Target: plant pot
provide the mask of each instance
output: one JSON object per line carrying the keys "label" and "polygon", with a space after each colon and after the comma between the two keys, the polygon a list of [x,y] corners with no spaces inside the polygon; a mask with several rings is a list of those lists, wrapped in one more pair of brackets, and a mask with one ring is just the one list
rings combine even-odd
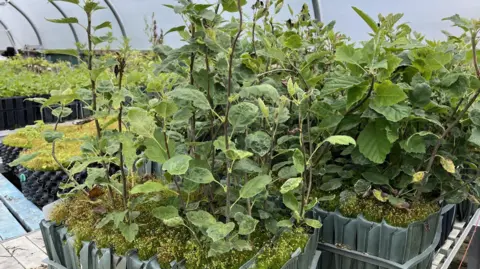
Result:
{"label": "plant pot", "polygon": [[7,146],[2,143],[0,143],[0,158],[2,159],[3,167],[3,171],[6,172],[10,172],[14,170],[14,169],[7,164],[11,162],[18,158],[19,155],[23,148]]}
{"label": "plant pot", "polygon": [[[57,194],[59,192],[68,192],[68,190],[61,190],[59,185],[63,182],[64,183],[68,180],[68,176],[62,171],[32,171],[20,166],[17,175],[20,179],[22,186],[22,192],[27,199],[31,201],[36,205],[41,208],[46,205],[55,201],[58,199]],[[87,173],[80,173],[74,176],[78,182],[82,182],[86,179]]]}
{"label": "plant pot", "polygon": [[455,223],[456,209],[456,205],[454,204],[449,204],[442,207],[441,214],[442,219],[441,222],[441,234],[439,242],[436,249],[438,249],[444,244],[453,228]]}
{"label": "plant pot", "polygon": [[32,101],[24,100],[30,97],[10,97],[8,98],[0,98],[0,130],[14,129],[28,125],[32,125],[36,120],[40,120],[41,116],[40,109],[41,105]]}
{"label": "plant pot", "polygon": [[475,213],[475,212],[478,208],[478,205],[476,205],[469,200],[464,200],[464,201],[456,205],[456,217],[458,221],[463,222],[469,222]]}
{"label": "plant pot", "polygon": [[356,218],[345,217],[339,212],[327,212],[315,206],[314,210],[315,216],[321,218],[323,225],[320,232],[320,242],[317,248],[323,252],[319,263],[319,268],[338,269],[351,269],[356,268],[375,269],[379,268],[398,269],[426,269],[431,267],[434,251],[438,244],[441,234],[441,211],[432,214],[424,221],[419,221],[412,223],[406,228],[394,227],[389,225],[384,221],[377,223],[366,220],[361,214]]}
{"label": "plant pot", "polygon": [[[48,221],[43,220],[40,224],[40,227],[48,256],[48,262],[49,268],[56,269],[109,269],[113,268],[118,269],[161,269],[161,268],[155,256],[147,261],[141,261],[134,250],[129,251],[125,256],[117,256],[112,249],[100,249],[92,242],[83,242],[78,257],[74,246],[75,244],[75,238],[67,233],[67,228]],[[314,269],[320,256],[319,252],[316,249],[318,242],[319,230],[317,229],[310,237],[303,252],[297,251],[291,255],[292,257],[281,269]],[[258,254],[248,262],[238,269],[247,269],[252,268],[255,264]],[[169,264],[171,269],[185,269],[182,262],[173,261]]]}

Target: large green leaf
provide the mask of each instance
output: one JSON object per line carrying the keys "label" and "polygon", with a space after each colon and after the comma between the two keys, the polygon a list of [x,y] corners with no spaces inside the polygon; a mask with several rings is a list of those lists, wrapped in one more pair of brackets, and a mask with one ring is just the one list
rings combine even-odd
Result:
{"label": "large green leaf", "polygon": [[332,191],[337,189],[341,187],[342,185],[342,180],[340,179],[332,179],[322,184],[319,188],[323,191]]}
{"label": "large green leaf", "polygon": [[127,241],[129,242],[133,242],[135,239],[139,231],[139,227],[138,224],[134,223],[126,224],[128,223],[122,223],[119,225],[119,229],[122,234]]}
{"label": "large green leaf", "polygon": [[[238,12],[238,5],[237,0],[221,0],[221,2],[223,10],[227,11],[228,12]],[[247,0],[240,0],[240,5],[242,6],[246,4],[247,2]]]}
{"label": "large green leaf", "polygon": [[341,90],[348,89],[354,86],[361,84],[364,80],[360,78],[352,76],[345,75],[343,76],[330,78],[326,80],[326,82],[320,93],[321,96],[326,96],[334,93]]}
{"label": "large green leaf", "polygon": [[375,163],[383,163],[390,150],[392,146],[391,142],[389,140],[385,129],[387,125],[385,121],[379,120],[374,121],[376,122],[370,122],[361,132],[357,140],[357,144],[361,153],[367,158],[371,161]]}
{"label": "large green leaf", "polygon": [[344,62],[354,64],[358,64],[359,56],[356,52],[355,48],[352,46],[347,45],[343,45],[341,46],[340,46],[336,49],[335,58],[336,61]]}
{"label": "large green leaf", "polygon": [[178,211],[178,209],[173,206],[169,205],[171,206],[161,206],[153,209],[152,214],[154,217],[159,219],[163,221],[167,226],[171,227],[175,227],[180,226],[184,224],[183,219],[179,216]]}
{"label": "large green leaf", "polygon": [[430,135],[434,136],[438,138],[438,136],[430,132],[424,131],[420,132],[418,132],[410,136],[407,140],[403,141],[400,142],[400,146],[406,151],[410,153],[426,153],[426,145],[423,137],[426,136]]}
{"label": "large green leaf", "polygon": [[[143,142],[146,147],[145,154],[147,158],[153,161],[164,164],[168,159],[168,155],[166,149],[166,145],[165,138],[164,134],[161,129],[156,129],[152,138],[148,138]],[[175,152],[175,145],[174,141],[167,138],[167,142],[170,152]]]}
{"label": "large green leaf", "polygon": [[375,90],[375,96],[373,100],[374,105],[378,107],[385,106],[391,106],[405,100],[407,96],[400,86],[395,84],[390,81],[385,81],[376,85]]}
{"label": "large green leaf", "polygon": [[284,40],[283,45],[288,48],[295,49],[301,48],[303,43],[302,38],[297,33],[290,31],[286,31],[283,36]]}
{"label": "large green leaf", "polygon": [[272,102],[276,103],[279,99],[279,94],[277,90],[272,85],[268,84],[259,84],[261,85],[257,85],[248,87],[241,88],[243,89],[239,93],[242,98],[252,97],[259,98],[257,97],[267,98],[271,100]]}
{"label": "large green leaf", "polygon": [[326,130],[335,127],[341,122],[344,117],[343,115],[332,115],[323,119],[317,126],[320,130]]}
{"label": "large green leaf", "polygon": [[363,174],[362,172],[362,177],[368,181],[374,184],[379,185],[387,185],[389,182],[389,178],[381,174],[374,172],[364,172]]}
{"label": "large green leaf", "polygon": [[47,130],[42,133],[43,137],[44,138],[46,142],[51,143],[54,141],[62,138],[64,134],[61,132],[51,130]]}
{"label": "large green leaf", "polygon": [[240,212],[237,212],[234,216],[234,217],[237,222],[239,226],[239,231],[237,232],[241,235],[248,235],[254,232],[257,224],[259,223],[259,221],[248,215],[246,215]]}
{"label": "large green leaf", "polygon": [[233,231],[235,227],[235,223],[231,222],[225,224],[221,222],[216,222],[208,227],[207,231],[207,235],[211,238],[213,242],[215,242],[225,238],[228,234]]}
{"label": "large green leaf", "polygon": [[303,180],[303,178],[299,177],[295,178],[291,178],[286,181],[281,187],[280,191],[283,195],[284,194],[293,190],[299,187]]}
{"label": "large green leaf", "polygon": [[235,162],[233,169],[235,171],[237,171],[249,173],[258,173],[262,172],[262,169],[258,166],[256,162],[250,159],[246,158]]}
{"label": "large green leaf", "polygon": [[242,102],[231,107],[228,118],[230,124],[236,128],[243,128],[251,124],[256,120],[259,110],[258,106],[255,105],[251,103],[246,102]]}
{"label": "large green leaf", "polygon": [[131,131],[139,135],[146,137],[152,137],[154,133],[156,126],[155,122],[152,116],[149,115],[148,112],[138,107],[133,107],[129,109],[127,116],[130,124]]}
{"label": "large green leaf", "polygon": [[283,204],[288,208],[297,214],[299,213],[300,205],[298,201],[292,192],[288,192],[288,193],[283,194]]}
{"label": "large green leaf", "polygon": [[478,146],[480,146],[480,128],[474,127],[472,130],[472,132],[468,140],[468,141],[477,145]]}
{"label": "large green leaf", "polygon": [[198,167],[194,167],[190,168],[185,176],[185,178],[193,182],[201,184],[207,184],[211,182],[215,181],[215,179],[210,171],[210,170],[204,168]]}
{"label": "large green leaf", "polygon": [[155,110],[158,115],[159,116],[165,119],[166,118],[174,115],[178,110],[178,108],[176,104],[172,102],[166,101],[162,101],[157,105],[155,106]]}
{"label": "large green leaf", "polygon": [[294,167],[298,173],[303,173],[305,169],[305,161],[304,154],[299,149],[295,149],[293,155],[292,155]]}
{"label": "large green leaf", "polygon": [[219,240],[210,244],[210,248],[208,252],[208,257],[213,257],[221,255],[226,253],[230,251],[234,248],[234,246],[232,242],[223,240]]}
{"label": "large green leaf", "polygon": [[41,153],[39,152],[35,152],[31,154],[21,154],[20,157],[9,163],[8,165],[12,167],[19,165],[25,162],[27,162],[34,159],[35,158]]}
{"label": "large green leaf", "polygon": [[270,183],[271,183],[272,179],[269,175],[260,175],[250,180],[241,188],[240,193],[240,197],[243,198],[251,198],[255,196],[265,190],[266,186]]}
{"label": "large green leaf", "polygon": [[412,104],[419,107],[423,107],[430,103],[430,98],[432,94],[432,90],[428,83],[419,83],[418,85],[417,83],[409,93],[409,99]]}
{"label": "large green leaf", "polygon": [[443,20],[447,20],[451,21],[454,25],[455,26],[459,27],[466,31],[471,30],[474,26],[471,20],[461,17],[457,14],[454,15],[443,19]]}
{"label": "large green leaf", "polygon": [[164,184],[160,182],[150,181],[148,181],[142,184],[135,185],[135,187],[130,190],[130,194],[138,194],[142,193],[144,194],[148,193],[161,192],[169,192],[176,193],[170,189]]}
{"label": "large green leaf", "polygon": [[325,142],[328,142],[333,145],[356,145],[356,143],[354,139],[352,137],[343,135],[333,135],[335,136],[331,136],[326,139],[325,138]]}
{"label": "large green leaf", "polygon": [[177,88],[176,88],[172,91],[168,93],[169,96],[176,99],[188,101],[192,102],[193,106],[194,106],[200,109],[207,110],[211,109],[210,105],[205,95],[200,91],[196,89],[190,88],[183,88],[179,87]]}
{"label": "large green leaf", "polygon": [[378,113],[384,115],[386,119],[392,122],[397,122],[409,116],[412,110],[412,108],[408,106],[396,104],[391,106],[376,106],[373,102],[372,104],[371,102],[370,107],[371,108]]}
{"label": "large green leaf", "polygon": [[65,24],[74,24],[78,23],[78,19],[74,17],[66,17],[68,18],[54,19],[46,19],[46,20],[54,23]]}
{"label": "large green leaf", "polygon": [[253,152],[262,157],[267,154],[270,150],[271,145],[272,141],[271,137],[266,133],[262,131],[257,131],[257,132],[250,134],[246,137],[246,144],[247,148],[250,148]]}
{"label": "large green leaf", "polygon": [[228,158],[234,161],[244,159],[253,156],[253,153],[247,151],[235,149],[230,149],[226,151],[225,154],[227,157]]}
{"label": "large green leaf", "polygon": [[191,211],[186,213],[187,219],[194,225],[200,228],[206,229],[217,222],[215,218],[209,213],[205,211],[201,210],[197,211]]}
{"label": "large green leaf", "polygon": [[361,10],[356,7],[352,7],[357,14],[364,20],[373,31],[375,33],[377,33],[379,30],[379,28],[376,22],[367,14]]}
{"label": "large green leaf", "polygon": [[182,175],[186,173],[189,167],[189,163],[192,159],[190,156],[186,155],[178,155],[169,159],[163,164],[162,169],[172,175]]}

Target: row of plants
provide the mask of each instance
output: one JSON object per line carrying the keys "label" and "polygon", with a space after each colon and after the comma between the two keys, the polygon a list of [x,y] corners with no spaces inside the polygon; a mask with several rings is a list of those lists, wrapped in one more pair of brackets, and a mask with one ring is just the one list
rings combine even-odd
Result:
{"label": "row of plants", "polygon": [[[459,203],[467,199],[477,204],[479,195],[476,176],[463,172],[465,168],[477,169],[478,123],[477,98],[480,92],[476,47],[480,22],[455,16],[447,18],[466,32],[460,36],[448,35],[448,41],[431,41],[400,22],[402,14],[380,15],[377,22],[359,9],[353,8],[371,28],[371,39],[356,45],[334,29],[334,23],[325,24],[312,20],[307,6],[285,23],[277,23],[273,18],[283,7],[283,1],[256,2],[248,16],[244,1],[222,1],[218,4],[195,4],[185,0],[167,6],[184,19],[187,24],[170,29],[165,33],[178,32],[186,44],[176,50],[163,44],[155,45],[155,72],[144,92],[134,83],[136,76],[127,76],[135,66],[129,59],[133,53],[126,38],[123,43],[123,48],[111,58],[94,59],[93,51],[107,38],[95,35],[97,30],[111,28],[110,22],[92,25],[92,15],[102,7],[97,2],[68,0],[86,12],[88,42],[85,46],[88,90],[66,89],[52,92],[50,99],[39,100],[44,107],[54,107],[59,120],[71,113],[65,106],[76,98],[89,104],[94,117],[94,135],[81,140],[80,152],[65,165],[56,158],[55,150],[68,138],[57,125],[41,134],[49,144],[54,162],[68,175],[69,181],[63,187],[72,191],[62,195],[64,202],[57,206],[52,216],[57,223],[63,223],[75,237],[79,249],[82,241],[94,241],[100,247],[113,247],[118,255],[135,248],[142,259],[156,256],[161,266],[168,266],[173,261],[182,262],[186,268],[239,268],[255,256],[257,268],[281,268],[298,248],[303,249],[313,230],[321,228],[320,217],[328,224],[323,235],[342,234],[341,230],[333,230],[332,219],[360,218],[375,224],[383,220],[402,233],[415,229],[402,243],[389,242],[399,249],[411,247],[412,234],[425,239],[422,245],[408,250],[408,260],[433,247],[443,203]],[[164,174],[158,177],[137,175],[136,168],[147,161],[160,163]],[[22,156],[17,162],[35,162],[36,151]],[[77,18],[51,19],[55,23],[80,23]],[[76,181],[74,176],[85,169],[88,173],[85,182]],[[113,174],[109,173],[111,164],[121,168]],[[237,14],[230,20],[223,19],[225,13]],[[431,256],[420,265],[426,269]],[[394,262],[405,263],[405,257]],[[118,72],[108,72],[113,66]],[[313,209],[319,214],[312,218]],[[380,253],[368,253],[380,257]]]}

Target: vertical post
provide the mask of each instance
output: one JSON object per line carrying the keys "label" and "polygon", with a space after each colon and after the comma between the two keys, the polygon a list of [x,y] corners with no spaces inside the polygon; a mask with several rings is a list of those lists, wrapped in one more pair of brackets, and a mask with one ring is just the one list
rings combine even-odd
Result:
{"label": "vertical post", "polygon": [[314,13],[315,19],[320,22],[322,21],[321,15],[320,2],[322,0],[312,0],[312,4]]}
{"label": "vertical post", "polygon": [[[473,237],[471,239],[471,243],[470,247],[468,251],[468,258],[467,256],[468,262],[467,269],[479,269],[480,267],[480,233],[477,231]],[[472,228],[475,229],[477,224],[474,224]],[[470,221],[474,221],[476,222],[477,221],[473,219]]]}

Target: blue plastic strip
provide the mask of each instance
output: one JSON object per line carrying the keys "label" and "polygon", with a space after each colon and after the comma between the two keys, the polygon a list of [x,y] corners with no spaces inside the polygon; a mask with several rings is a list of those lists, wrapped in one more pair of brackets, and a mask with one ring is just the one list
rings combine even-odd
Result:
{"label": "blue plastic strip", "polygon": [[42,211],[38,208],[31,202],[27,200],[21,192],[11,183],[2,175],[0,173],[0,199],[3,203],[12,213],[28,232],[34,231],[39,229],[39,224],[44,217]]}
{"label": "blue plastic strip", "polygon": [[4,204],[0,202],[0,237],[4,240],[24,235],[26,232],[21,225],[9,211]]}

